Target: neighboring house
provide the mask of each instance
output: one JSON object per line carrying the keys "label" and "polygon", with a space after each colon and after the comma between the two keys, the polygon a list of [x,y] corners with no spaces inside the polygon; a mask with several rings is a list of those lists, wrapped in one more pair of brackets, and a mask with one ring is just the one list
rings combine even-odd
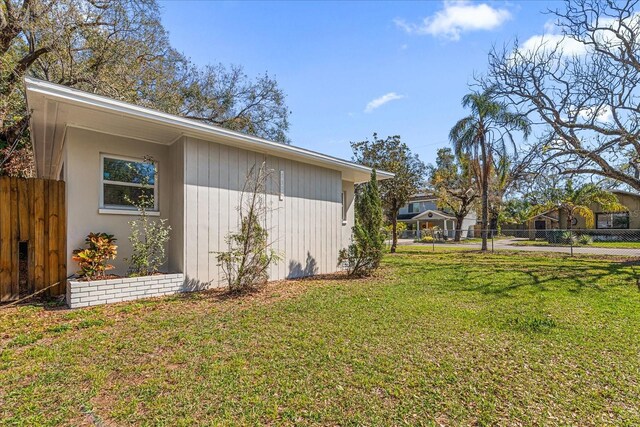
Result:
{"label": "neighboring house", "polygon": [[[594,203],[590,207],[595,216],[595,222],[592,228],[596,230],[590,233],[603,236],[629,233],[629,230],[637,231],[640,230],[640,194],[619,190],[610,191],[617,197],[619,202],[627,208],[627,211],[613,213],[607,212],[599,205]],[[554,210],[550,210],[529,219],[526,224],[522,224],[519,228],[527,230],[529,238],[545,238],[545,230],[562,229],[566,229],[568,225],[566,213],[562,211]],[[572,229],[581,230],[587,229],[585,218],[577,214],[572,223]]]}
{"label": "neighboring house", "polygon": [[[106,232],[116,235],[119,247],[115,273],[126,274],[127,268],[123,259],[131,255],[129,222],[138,214],[125,200],[125,196],[140,191],[139,183],[116,176],[117,169],[131,165],[144,170],[143,159],[150,155],[157,164],[157,179],[152,179],[156,206],[150,214],[165,219],[172,229],[167,251],[168,259],[165,269],[171,273],[183,273],[189,283],[217,286],[221,284],[221,270],[217,264],[216,252],[226,250],[225,237],[229,231],[236,231],[239,219],[237,209],[242,187],[249,169],[264,162],[275,171],[273,182],[269,184],[267,199],[273,209],[264,221],[275,249],[284,259],[270,268],[270,279],[277,279],[337,271],[338,250],[349,245],[354,218],[354,184],[368,181],[371,170],[364,166],[294,146],[277,143],[108,98],[35,79],[25,79],[27,102],[31,113],[30,126],[38,178],[66,180],[67,232],[67,268],[70,275],[78,269],[71,259],[72,249],[83,247],[88,232]],[[393,177],[389,173],[378,171],[378,179]]]}
{"label": "neighboring house", "polygon": [[[454,238],[456,217],[450,213],[437,208],[437,197],[429,193],[419,193],[412,196],[407,204],[400,209],[398,216],[398,220],[407,224],[407,231],[400,237],[409,238],[419,238],[427,231],[435,227],[439,228],[446,237]],[[462,224],[462,238],[473,237],[474,226],[477,222],[475,212],[470,212],[465,218]]]}

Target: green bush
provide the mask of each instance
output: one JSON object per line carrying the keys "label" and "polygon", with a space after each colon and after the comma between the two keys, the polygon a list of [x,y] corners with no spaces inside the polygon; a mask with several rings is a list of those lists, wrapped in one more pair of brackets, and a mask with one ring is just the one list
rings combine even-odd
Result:
{"label": "green bush", "polygon": [[577,244],[577,238],[575,234],[571,231],[567,230],[550,230],[547,234],[547,239],[550,244]]}
{"label": "green bush", "polygon": [[434,238],[430,235],[424,235],[420,240],[421,243],[432,243],[434,240]]}
{"label": "green bush", "polygon": [[365,184],[363,190],[356,199],[355,208],[355,224],[352,230],[353,234],[352,243],[345,249],[340,250],[338,264],[345,266],[350,276],[368,276],[378,267],[383,256],[384,242],[385,237],[382,231],[383,217],[382,205],[375,171],[373,169],[369,183]]}
{"label": "green bush", "polygon": [[578,243],[581,245],[589,245],[593,243],[593,239],[591,236],[584,234],[586,235],[580,235],[578,238]]}

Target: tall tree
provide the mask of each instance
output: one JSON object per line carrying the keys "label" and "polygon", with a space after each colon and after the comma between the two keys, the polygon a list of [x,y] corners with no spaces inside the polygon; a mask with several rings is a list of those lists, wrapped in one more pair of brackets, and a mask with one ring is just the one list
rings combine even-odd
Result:
{"label": "tall tree", "polygon": [[29,147],[26,108],[22,80],[27,75],[195,119],[278,141],[287,142],[288,114],[284,94],[272,77],[265,75],[255,79],[249,79],[240,67],[209,66],[199,69],[170,45],[167,34],[160,21],[156,0],[0,0],[0,151],[0,173],[13,170],[21,148]]}
{"label": "tall tree", "polygon": [[542,170],[545,166],[545,162],[539,162],[541,147],[537,143],[528,147],[519,147],[520,150],[525,150],[524,155],[517,152],[497,152],[493,159],[492,176],[490,177],[489,196],[489,230],[498,231],[500,227],[500,220],[505,203],[505,198],[510,194],[521,192],[533,181],[537,179]]}
{"label": "tall tree", "polygon": [[374,133],[371,141],[367,140],[351,143],[355,161],[375,169],[395,173],[395,178],[380,181],[380,190],[383,206],[387,216],[392,225],[392,238],[391,253],[395,252],[397,247],[397,218],[400,208],[407,203],[411,195],[417,192],[422,186],[427,168],[417,155],[413,154],[407,145],[401,142],[400,136],[396,135],[381,139]]}
{"label": "tall tree", "polygon": [[546,189],[541,193],[529,196],[536,201],[530,212],[534,215],[539,214],[554,209],[564,212],[566,215],[566,229],[571,230],[573,226],[573,221],[577,214],[585,218],[586,228],[592,228],[595,221],[595,215],[591,208],[592,204],[597,203],[605,210],[609,212],[618,212],[625,211],[627,208],[620,203],[614,194],[601,188],[594,184],[590,183],[575,187],[572,180],[568,180],[563,188],[552,188]]}
{"label": "tall tree", "polygon": [[474,207],[480,193],[477,188],[477,184],[471,166],[469,157],[464,154],[457,159],[450,148],[442,148],[438,150],[435,167],[430,165],[429,184],[437,196],[437,204],[438,208],[450,211],[456,218],[454,242],[460,241],[462,225],[465,218]]}
{"label": "tall tree", "polygon": [[580,174],[611,178],[640,192],[640,108],[638,91],[640,82],[640,15],[637,1],[565,0],[564,7],[549,12],[554,16],[555,28],[542,38],[492,51],[489,56],[489,75],[484,84],[508,99],[511,104],[546,129],[544,154],[556,164],[558,173],[569,175]]}
{"label": "tall tree", "polygon": [[475,91],[464,96],[462,102],[463,107],[470,109],[472,114],[458,121],[451,130],[449,136],[457,156],[465,155],[478,161],[478,177],[481,193],[482,250],[487,251],[487,238],[489,203],[489,186],[494,154],[507,152],[506,147],[509,142],[513,145],[512,132],[517,131],[521,132],[526,140],[530,131],[530,124],[524,116],[511,112],[504,103],[496,100],[491,88],[479,93]]}

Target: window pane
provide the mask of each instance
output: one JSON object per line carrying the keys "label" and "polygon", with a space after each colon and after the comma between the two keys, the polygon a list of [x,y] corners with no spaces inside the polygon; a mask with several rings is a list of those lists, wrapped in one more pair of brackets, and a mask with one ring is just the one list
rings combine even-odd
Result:
{"label": "window pane", "polygon": [[153,200],[154,192],[153,188],[144,189],[139,187],[134,187],[122,185],[108,184],[104,184],[104,206],[123,206],[133,208],[135,207],[130,202],[130,200],[137,201],[140,196],[144,194],[150,197],[150,208],[153,208]]}
{"label": "window pane", "polygon": [[104,172],[103,176],[104,180],[132,183],[142,184],[146,182],[149,185],[154,185],[155,181],[155,168],[153,164],[144,162],[139,162],[127,160],[116,159],[104,157]]}
{"label": "window pane", "polygon": [[616,214],[612,214],[613,218],[613,228],[628,228],[629,218],[627,213],[614,213]]}
{"label": "window pane", "polygon": [[596,227],[599,229],[624,229],[629,228],[629,215],[626,211],[621,213],[597,213],[597,222]]}

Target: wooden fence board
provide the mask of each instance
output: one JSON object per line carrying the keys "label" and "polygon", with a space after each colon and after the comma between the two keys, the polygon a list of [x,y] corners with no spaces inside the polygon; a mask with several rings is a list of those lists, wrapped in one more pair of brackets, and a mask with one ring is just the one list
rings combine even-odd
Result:
{"label": "wooden fence board", "polygon": [[65,201],[66,193],[64,181],[58,181],[58,229],[59,236],[58,243],[59,256],[58,267],[58,280],[60,283],[57,288],[57,294],[64,294],[66,291],[67,263],[66,240],[66,205]]}
{"label": "wooden fence board", "polygon": [[19,229],[18,206],[18,182],[17,178],[11,178],[10,181],[11,216],[11,295],[10,299],[14,300],[19,298],[19,274],[20,270],[19,265]]}
{"label": "wooden fence board", "polygon": [[[49,200],[48,207],[48,233],[48,253],[49,257],[48,268],[48,285],[56,283],[58,280],[58,237],[58,187],[56,182],[50,182],[49,185],[50,186],[48,196]],[[57,286],[48,293],[52,294],[57,293]]]}
{"label": "wooden fence board", "polygon": [[45,184],[43,179],[36,179],[34,182],[34,214],[33,218],[34,222],[34,237],[33,241],[34,249],[34,284],[36,292],[46,287],[45,282],[45,219],[44,215],[45,209],[45,203],[44,199],[45,189]]}
{"label": "wooden fence board", "polygon": [[0,301],[9,301],[11,298],[11,246],[10,195],[10,179],[5,177],[0,177]]}
{"label": "wooden fence board", "polygon": [[35,196],[34,192],[35,186],[35,180],[31,179],[27,180],[27,191],[29,215],[30,218],[29,223],[29,229],[30,243],[28,246],[28,282],[32,287],[35,283],[35,269],[34,260],[35,252],[34,248],[35,246],[34,242],[35,230],[35,219],[34,202]]}
{"label": "wooden fence board", "polygon": [[[62,181],[0,177],[0,302],[19,299],[21,292],[33,293],[57,282],[61,283],[49,291],[50,296],[64,293],[66,285],[66,222],[65,185]],[[26,277],[20,277],[20,242],[26,242],[26,270],[21,271]],[[26,281],[27,289],[20,289],[20,280]]]}

